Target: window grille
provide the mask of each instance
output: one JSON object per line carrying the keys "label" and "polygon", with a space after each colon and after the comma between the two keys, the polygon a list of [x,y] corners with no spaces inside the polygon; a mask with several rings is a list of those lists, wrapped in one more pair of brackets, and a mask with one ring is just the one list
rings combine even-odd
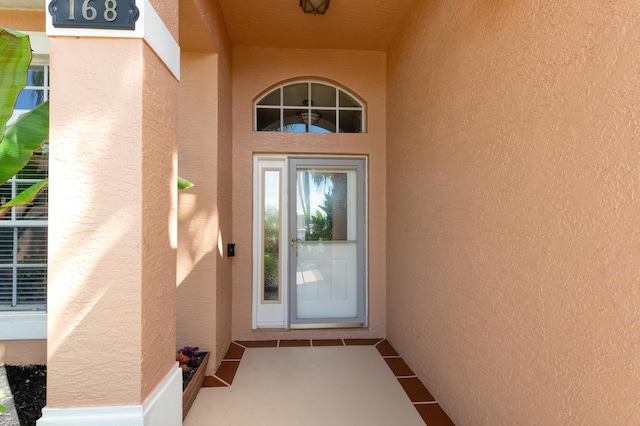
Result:
{"label": "window grille", "polygon": [[331,133],[364,133],[364,107],[354,96],[335,86],[324,83],[309,81],[291,83],[281,86],[264,95],[255,104],[254,129],[258,131],[287,132]]}
{"label": "window grille", "polygon": [[[0,310],[46,310],[47,262],[47,189],[45,188],[31,204],[14,207],[0,220]],[[47,177],[48,169],[48,142],[36,152],[25,168],[10,180],[0,186],[0,203],[4,204],[31,185]],[[11,122],[15,121],[19,115],[49,99],[49,66],[45,64],[31,64],[28,72],[27,85],[19,95]]]}

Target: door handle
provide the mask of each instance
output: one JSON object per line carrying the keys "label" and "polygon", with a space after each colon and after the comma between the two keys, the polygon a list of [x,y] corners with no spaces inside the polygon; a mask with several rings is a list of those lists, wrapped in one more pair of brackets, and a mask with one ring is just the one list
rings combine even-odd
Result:
{"label": "door handle", "polygon": [[295,243],[301,241],[300,239],[296,239],[294,234],[291,234],[291,249],[294,249],[295,247]]}

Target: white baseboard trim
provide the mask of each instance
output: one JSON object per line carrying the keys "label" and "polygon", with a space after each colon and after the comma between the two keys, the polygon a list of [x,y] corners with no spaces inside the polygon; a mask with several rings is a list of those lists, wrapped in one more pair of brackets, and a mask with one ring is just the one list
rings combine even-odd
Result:
{"label": "white baseboard trim", "polygon": [[166,426],[175,426],[182,425],[182,370],[177,362],[175,366],[153,392],[146,400],[143,405],[144,419],[144,425],[155,426],[155,425]]}
{"label": "white baseboard trim", "polygon": [[142,405],[72,408],[43,408],[41,417],[37,422],[37,426],[61,426],[66,425],[73,426],[80,425],[103,426],[176,426],[182,425],[182,371],[177,364],[167,375]]}

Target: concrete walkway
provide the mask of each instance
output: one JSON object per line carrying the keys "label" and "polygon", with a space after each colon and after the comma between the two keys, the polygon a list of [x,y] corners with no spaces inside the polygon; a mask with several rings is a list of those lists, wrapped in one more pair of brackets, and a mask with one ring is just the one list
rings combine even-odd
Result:
{"label": "concrete walkway", "polygon": [[6,412],[0,412],[0,426],[20,426],[18,416],[15,408],[13,396],[12,396],[8,381],[5,367],[3,364],[0,368],[0,404],[4,406],[7,410]]}
{"label": "concrete walkway", "polygon": [[389,368],[373,346],[355,346],[351,347],[265,348],[247,350],[231,387],[202,388],[184,423],[185,426],[226,425],[401,425],[425,425],[418,413]]}

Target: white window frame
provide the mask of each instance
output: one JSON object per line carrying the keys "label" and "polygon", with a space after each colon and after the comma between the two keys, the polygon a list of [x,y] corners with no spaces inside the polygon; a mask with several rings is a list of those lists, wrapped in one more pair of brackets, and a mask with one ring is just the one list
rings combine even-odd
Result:
{"label": "white window frame", "polygon": [[[34,311],[28,310],[30,306],[25,306],[25,310],[4,310],[0,311],[0,341],[11,340],[47,339],[47,313],[42,306],[37,305],[41,310]],[[32,65],[46,65],[44,88],[44,100],[48,100],[50,91],[48,74],[49,70],[49,40],[45,33],[41,32],[19,31],[25,34],[29,35],[33,54]],[[43,220],[41,221],[29,221],[28,226],[47,226],[48,221]],[[19,226],[25,224],[12,219],[2,226]],[[15,110],[10,122],[15,121],[20,114],[26,112],[26,110]],[[27,180],[19,180],[23,183]],[[15,188],[15,183],[11,185]],[[39,268],[43,264],[38,264]]]}
{"label": "white window frame", "polygon": [[280,232],[279,293],[279,301],[263,301],[264,256],[264,217],[262,213],[264,202],[263,183],[264,171],[280,171],[280,214],[285,215],[288,208],[286,195],[287,165],[287,155],[254,155],[253,197],[254,201],[254,209],[253,232],[255,237],[253,243],[253,263],[258,266],[253,268],[253,297],[252,328],[289,328],[287,312],[288,300],[288,273],[284,266],[288,264],[288,251],[281,246],[288,241],[286,224],[280,219]]}
{"label": "white window frame", "polygon": [[[258,132],[271,131],[282,132],[282,127],[294,123],[288,122],[284,115],[284,111],[299,111],[310,115],[314,111],[332,111],[336,113],[335,132],[329,132],[343,134],[347,132],[340,132],[340,111],[358,111],[361,113],[360,120],[360,126],[361,132],[347,134],[359,134],[366,133],[365,107],[363,102],[356,96],[352,93],[338,86],[323,81],[315,80],[298,80],[296,81],[291,81],[269,90],[257,99],[254,103],[254,118],[253,129]],[[284,89],[286,87],[300,84],[308,84],[308,92],[307,99],[312,99],[312,84],[322,85],[334,88],[336,97],[335,102],[335,106],[313,106],[311,103],[306,106],[286,105],[284,99]],[[276,130],[258,130],[258,109],[270,110],[278,110],[280,127]],[[261,101],[278,90],[280,97],[279,105],[260,105]],[[359,106],[340,106],[340,93],[343,93],[353,99]],[[310,133],[308,128],[306,132],[295,132],[298,133]]]}

